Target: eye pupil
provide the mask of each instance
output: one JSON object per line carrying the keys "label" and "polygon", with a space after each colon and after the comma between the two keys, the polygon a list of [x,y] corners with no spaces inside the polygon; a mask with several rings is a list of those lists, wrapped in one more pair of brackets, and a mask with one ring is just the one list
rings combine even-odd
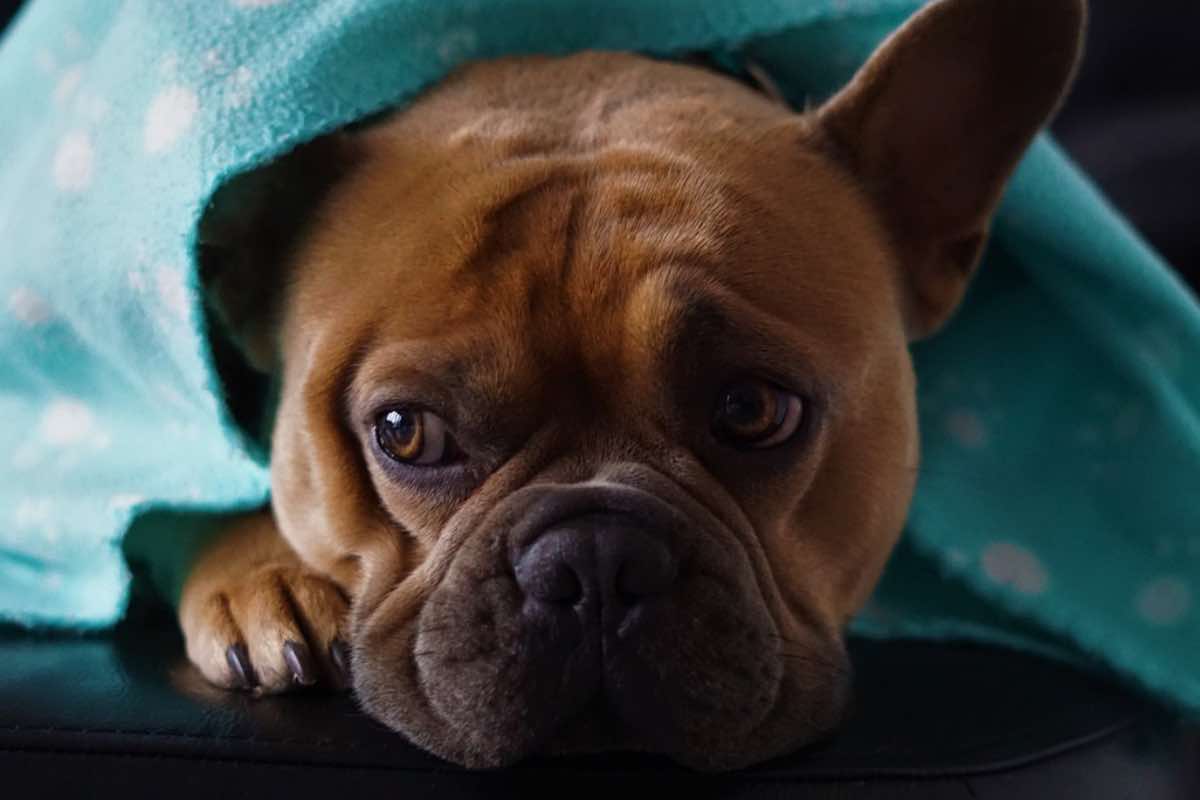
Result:
{"label": "eye pupil", "polygon": [[391,433],[401,438],[405,438],[411,435],[415,428],[415,421],[412,415],[398,410],[392,410],[386,414],[384,418]]}
{"label": "eye pupil", "polygon": [[419,456],[423,446],[423,431],[418,414],[403,409],[392,409],[383,414],[376,429],[376,435],[380,448],[391,458],[401,461],[411,461]]}
{"label": "eye pupil", "polygon": [[765,381],[757,380],[742,380],[727,386],[720,395],[716,407],[713,425],[715,435],[729,444],[759,448],[771,447],[787,440],[797,431],[802,414],[803,404],[799,397]]}
{"label": "eye pupil", "polygon": [[431,466],[442,465],[455,456],[456,452],[445,422],[440,416],[426,409],[400,406],[381,410],[374,419],[374,435],[376,446],[390,461],[419,466]]}
{"label": "eye pupil", "polygon": [[743,384],[728,391],[725,395],[723,405],[724,416],[731,424],[736,426],[749,425],[762,418],[764,410],[764,401],[761,392],[750,386]]}

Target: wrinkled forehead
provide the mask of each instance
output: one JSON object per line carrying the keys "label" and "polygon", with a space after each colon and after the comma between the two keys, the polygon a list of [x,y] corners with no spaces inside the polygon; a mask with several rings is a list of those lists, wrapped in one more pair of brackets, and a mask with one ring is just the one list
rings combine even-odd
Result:
{"label": "wrinkled forehead", "polygon": [[363,376],[385,372],[399,362],[450,360],[438,371],[499,381],[504,374],[568,363],[594,372],[655,363],[718,335],[784,362],[802,360],[816,370],[834,370],[866,345],[874,329],[896,325],[887,312],[890,276],[864,207],[832,169],[815,158],[798,158],[772,169],[717,170],[679,154],[615,148],[605,153],[511,159],[487,165],[469,163],[370,175],[345,188],[334,202],[336,235],[327,237],[323,260],[331,262],[332,290],[353,294],[357,318],[370,321],[373,339]]}

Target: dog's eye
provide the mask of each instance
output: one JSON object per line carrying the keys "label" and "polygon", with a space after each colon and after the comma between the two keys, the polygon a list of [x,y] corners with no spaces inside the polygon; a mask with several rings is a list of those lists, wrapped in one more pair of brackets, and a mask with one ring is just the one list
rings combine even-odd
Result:
{"label": "dog's eye", "polygon": [[451,455],[451,444],[444,419],[427,410],[400,408],[390,408],[377,415],[374,427],[374,434],[379,448],[392,460],[407,464],[431,466],[444,462]]}
{"label": "dog's eye", "polygon": [[735,446],[757,448],[767,448],[786,442],[798,429],[803,417],[804,403],[799,396],[764,381],[748,379],[728,384],[720,393],[714,415],[713,430],[717,437]]}

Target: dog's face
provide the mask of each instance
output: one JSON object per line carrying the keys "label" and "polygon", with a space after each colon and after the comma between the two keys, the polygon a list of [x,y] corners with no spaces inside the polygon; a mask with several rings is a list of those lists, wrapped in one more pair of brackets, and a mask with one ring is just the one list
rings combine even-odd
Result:
{"label": "dog's face", "polygon": [[797,116],[739,84],[697,69],[615,54],[505,60],[470,66],[385,123],[320,145],[319,157],[343,164],[290,251],[278,325],[259,325],[259,351],[277,355],[284,382],[272,453],[275,513],[282,532],[307,562],[335,577],[352,594],[354,686],[369,712],[437,754],[470,765],[499,765],[535,752],[622,747],[660,752],[700,768],[731,767],[787,751],[830,730],[842,717],[850,676],[841,638],[844,625],[871,592],[905,520],[917,463],[914,382],[907,343],[932,331],[951,313],[978,257],[999,191],[1025,145],[1056,104],[1075,62],[1082,11],[1077,3],[958,0],[934,4],[888,42],[848,89],[814,112]]}

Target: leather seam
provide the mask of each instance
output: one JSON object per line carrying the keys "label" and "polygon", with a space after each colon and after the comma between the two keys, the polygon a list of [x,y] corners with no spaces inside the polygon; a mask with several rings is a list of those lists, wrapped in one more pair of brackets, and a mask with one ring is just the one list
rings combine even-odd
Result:
{"label": "leather seam", "polygon": [[[788,783],[905,779],[919,780],[964,779],[1012,772],[1063,756],[1110,739],[1133,725],[1133,720],[1126,720],[1031,754],[976,766],[951,766],[946,768],[856,767],[818,769],[806,774],[746,774],[738,776],[735,782]],[[259,756],[248,754],[244,756],[221,756],[183,752],[173,753],[106,751],[102,749],[74,749],[58,746],[17,745],[0,742],[0,753],[34,753],[97,757],[173,759],[273,766],[297,766],[307,768],[416,772],[470,775],[466,771],[449,768],[378,764],[317,763]],[[151,739],[178,739],[216,743],[225,742],[255,742],[267,744],[304,744],[331,750],[335,744],[292,739],[258,739],[251,737],[209,737],[200,735],[92,729],[30,728],[7,726],[1,730],[8,732],[138,735]],[[664,775],[663,771],[654,769],[609,771],[561,766],[548,769],[517,770],[514,774],[538,775],[547,772],[569,772],[576,774],[599,772],[608,776]],[[357,749],[352,745],[339,747],[345,751]]]}
{"label": "leather seam", "polygon": [[[3,725],[0,729],[0,734],[54,734],[135,736],[153,739],[178,739],[202,742],[241,742],[265,744],[302,745],[331,749],[357,749],[353,743],[336,742],[331,740],[318,740],[288,737],[284,738],[266,738],[255,736],[220,736],[148,730],[111,728],[80,728],[34,727]],[[0,742],[0,750],[10,746]]]}

